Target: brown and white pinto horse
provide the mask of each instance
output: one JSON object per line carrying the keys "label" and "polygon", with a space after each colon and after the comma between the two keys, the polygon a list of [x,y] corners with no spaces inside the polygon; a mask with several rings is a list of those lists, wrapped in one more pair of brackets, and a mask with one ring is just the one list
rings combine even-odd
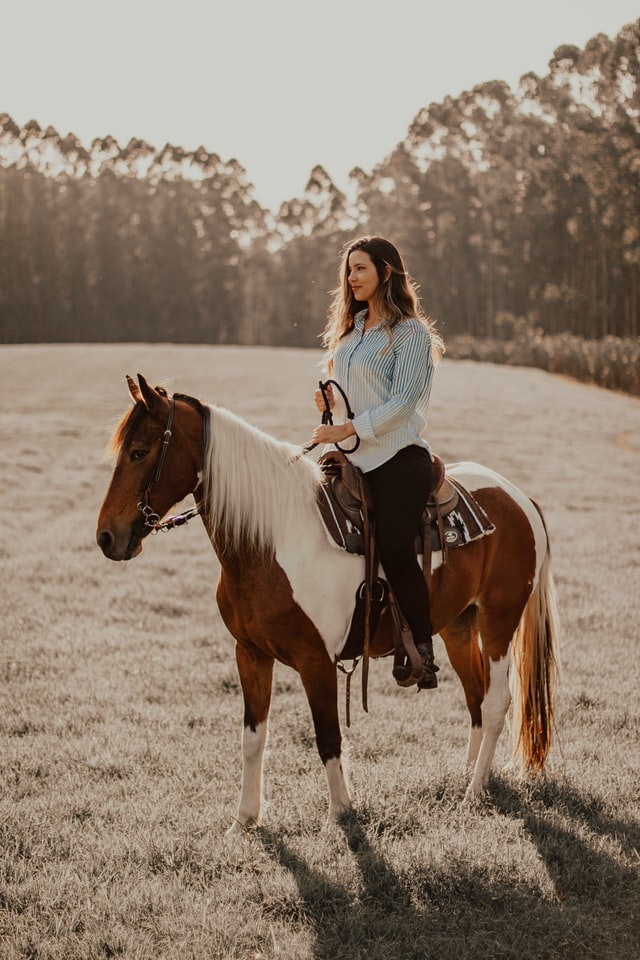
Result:
{"label": "brown and white pinto horse", "polygon": [[[143,538],[175,504],[193,492],[222,569],[216,595],[223,620],[235,639],[236,658],[244,699],[243,768],[241,797],[234,829],[261,818],[262,768],[275,659],[298,671],[311,706],[317,745],[328,779],[331,816],[337,817],[352,805],[342,766],[336,664],[347,635],[357,588],[363,578],[363,560],[336,548],[326,532],[315,503],[320,469],[296,447],[272,438],[223,409],[152,387],[139,375],[139,385],[127,377],[134,406],[122,420],[111,442],[117,463],[98,518],[97,541],[107,558],[125,561],[141,553]],[[495,533],[449,552],[447,563],[429,573],[434,632],[441,634],[452,666],[462,682],[471,719],[467,761],[474,766],[467,797],[479,795],[487,783],[496,746],[513,693],[514,713],[514,752],[524,768],[535,773],[543,768],[550,747],[556,656],[555,600],[546,528],[539,509],[510,482],[485,467],[470,462],[448,466],[449,473],[471,491],[495,525]],[[378,658],[393,650],[390,617],[383,615],[370,652]]]}

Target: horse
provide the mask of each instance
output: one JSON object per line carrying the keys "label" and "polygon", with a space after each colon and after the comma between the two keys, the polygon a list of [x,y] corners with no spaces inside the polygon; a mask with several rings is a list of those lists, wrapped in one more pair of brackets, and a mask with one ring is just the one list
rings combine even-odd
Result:
{"label": "horse", "polygon": [[[317,463],[290,443],[277,440],[223,408],[152,386],[139,374],[137,383],[127,376],[132,405],[115,430],[110,449],[116,464],[98,516],[96,539],[106,558],[125,562],[141,553],[144,540],[176,504],[191,494],[221,565],[216,597],[222,619],[235,641],[235,655],[244,702],[243,763],[239,806],[230,833],[261,822],[263,763],[275,660],[298,672],[311,708],[317,748],[327,776],[330,818],[338,819],[353,807],[342,763],[337,669],[350,625],[356,592],[363,579],[364,560],[337,547],[327,533],[315,500],[322,473]],[[558,641],[556,601],[547,528],[540,508],[505,477],[478,463],[463,462],[447,466],[447,472],[469,491],[491,519],[495,532],[449,551],[446,563],[425,570],[431,596],[433,632],[442,636],[451,665],[462,683],[470,720],[466,759],[472,771],[464,801],[478,797],[487,786],[496,747],[512,699],[513,762],[534,776],[543,770],[551,744]],[[392,619],[385,609],[370,644],[371,657],[387,657],[394,649]],[[165,521],[166,527],[182,522],[180,517]]]}

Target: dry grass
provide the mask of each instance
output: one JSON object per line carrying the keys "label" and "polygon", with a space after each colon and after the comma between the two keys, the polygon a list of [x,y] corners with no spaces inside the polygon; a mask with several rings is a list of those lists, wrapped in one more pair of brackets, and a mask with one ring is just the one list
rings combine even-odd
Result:
{"label": "dry grass", "polygon": [[[13,958],[208,958],[291,960],[396,960],[400,958],[582,958],[635,960],[639,954],[638,584],[640,572],[637,483],[640,460],[640,402],[536,371],[445,360],[434,393],[430,432],[436,449],[447,459],[478,459],[507,474],[543,505],[550,529],[564,626],[564,673],[559,702],[559,741],[546,777],[526,784],[505,773],[495,775],[486,801],[464,808],[466,717],[460,686],[446,665],[436,694],[420,696],[394,688],[387,663],[373,665],[369,716],[355,704],[348,740],[356,813],[340,827],[327,827],[325,778],[314,748],[309,712],[296,675],[283,668],[277,670],[268,757],[266,825],[227,847],[223,835],[237,804],[242,707],[229,640],[213,603],[217,563],[199,523],[148,542],[142,557],[126,566],[106,562],[93,542],[95,519],[110,471],[99,459],[111,425],[127,406],[123,374],[141,371],[152,380],[224,404],[277,436],[302,443],[316,421],[311,400],[319,353],[301,351],[130,345],[122,346],[2,347],[2,485],[5,497],[0,554],[3,587],[0,836],[0,957]],[[509,755],[505,735],[498,762]]]}

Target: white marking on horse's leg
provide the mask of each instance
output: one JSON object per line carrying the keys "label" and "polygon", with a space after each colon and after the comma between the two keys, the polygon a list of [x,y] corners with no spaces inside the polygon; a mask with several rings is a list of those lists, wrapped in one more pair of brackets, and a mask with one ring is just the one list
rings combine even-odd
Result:
{"label": "white marking on horse's leg", "polygon": [[482,727],[471,724],[469,731],[467,757],[467,764],[471,766],[476,762],[482,741],[483,731]]}
{"label": "white marking on horse's leg", "polygon": [[241,831],[249,822],[260,823],[262,803],[262,780],[263,758],[267,732],[267,722],[257,724],[255,732],[248,726],[243,729],[242,747],[243,763],[241,796],[237,816],[228,833],[232,834]]}
{"label": "white marking on horse's leg", "polygon": [[329,815],[330,819],[337,820],[344,814],[351,809],[351,799],[342,764],[342,761],[340,757],[330,759],[325,763],[325,767],[330,795],[330,804]]}
{"label": "white marking on horse's leg", "polygon": [[489,686],[482,705],[482,739],[471,782],[466,793],[467,798],[477,797],[481,794],[488,781],[498,739],[503,727],[510,700],[508,674],[510,659],[510,651],[498,661],[489,660]]}

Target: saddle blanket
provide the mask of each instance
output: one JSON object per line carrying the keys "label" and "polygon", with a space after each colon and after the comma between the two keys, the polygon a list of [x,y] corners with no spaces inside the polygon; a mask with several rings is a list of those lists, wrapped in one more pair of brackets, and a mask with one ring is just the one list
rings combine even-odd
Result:
{"label": "saddle blanket", "polygon": [[[495,527],[482,507],[458,481],[447,477],[447,482],[453,487],[456,495],[451,499],[451,505],[443,505],[440,511],[441,528],[432,498],[423,515],[421,527],[416,536],[416,554],[424,555],[427,535],[432,553],[451,548],[463,546],[495,531]],[[344,489],[336,496],[336,491],[332,483],[324,483],[319,486],[317,504],[327,531],[333,542],[343,549],[360,556],[364,555],[364,525],[359,505],[349,497],[346,503]],[[441,530],[444,543],[441,542]]]}

